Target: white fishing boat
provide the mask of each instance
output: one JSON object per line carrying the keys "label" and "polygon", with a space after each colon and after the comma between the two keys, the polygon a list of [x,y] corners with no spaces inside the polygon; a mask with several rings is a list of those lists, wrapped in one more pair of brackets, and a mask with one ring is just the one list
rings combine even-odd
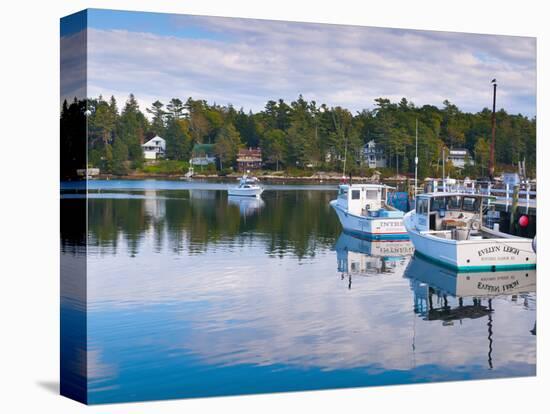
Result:
{"label": "white fishing boat", "polygon": [[531,239],[511,235],[483,226],[483,196],[478,194],[440,192],[417,195],[416,208],[405,215],[404,223],[415,249],[416,253],[445,266],[462,271],[491,271],[509,269],[527,269],[536,267],[536,256],[531,246]]}
{"label": "white fishing boat", "polygon": [[263,193],[263,188],[259,184],[259,179],[245,174],[239,180],[239,185],[236,187],[232,187],[228,189],[228,196],[247,197],[258,197]]}
{"label": "white fishing boat", "polygon": [[408,235],[403,223],[403,212],[394,208],[387,203],[387,194],[394,188],[381,184],[342,184],[339,188],[338,198],[329,203],[335,211],[346,233],[371,239],[408,239]]}

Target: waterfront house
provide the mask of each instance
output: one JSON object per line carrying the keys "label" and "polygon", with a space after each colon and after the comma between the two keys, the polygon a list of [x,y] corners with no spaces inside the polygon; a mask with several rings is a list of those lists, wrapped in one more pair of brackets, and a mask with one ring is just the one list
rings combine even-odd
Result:
{"label": "waterfront house", "polygon": [[452,164],[456,168],[463,169],[467,165],[472,165],[473,162],[467,149],[457,148],[459,149],[450,149],[449,152],[448,159]]}
{"label": "waterfront house", "polygon": [[145,160],[154,160],[165,157],[166,145],[166,140],[157,135],[142,145]]}
{"label": "waterfront house", "polygon": [[368,141],[363,148],[363,162],[370,168],[385,168],[387,164],[386,157],[382,148],[376,144],[374,140]]}
{"label": "waterfront house", "polygon": [[342,161],[344,160],[344,156],[337,151],[335,147],[329,149],[326,153],[325,158],[325,162],[329,163],[332,162]]}
{"label": "waterfront house", "polygon": [[192,156],[190,162],[191,165],[196,166],[206,166],[210,164],[215,164],[216,160],[215,151],[215,144],[195,144],[192,150]]}
{"label": "waterfront house", "polygon": [[250,148],[246,149],[240,149],[238,153],[237,160],[237,166],[239,171],[244,171],[249,170],[260,169],[262,165],[262,153],[260,148]]}
{"label": "waterfront house", "polygon": [[78,176],[81,177],[92,178],[99,175],[100,173],[100,168],[95,168],[89,167],[85,169],[77,169],[76,171]]}

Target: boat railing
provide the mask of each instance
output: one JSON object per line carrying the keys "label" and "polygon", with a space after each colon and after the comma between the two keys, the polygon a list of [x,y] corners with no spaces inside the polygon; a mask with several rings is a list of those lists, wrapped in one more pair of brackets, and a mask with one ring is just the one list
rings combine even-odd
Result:
{"label": "boat railing", "polygon": [[515,186],[508,183],[503,183],[499,185],[495,185],[491,183],[484,185],[464,185],[459,183],[455,184],[442,184],[438,183],[432,187],[434,192],[458,192],[472,194],[480,194],[491,198],[487,200],[488,204],[494,203],[503,204],[510,207],[514,202],[514,198],[520,204],[528,208],[536,204],[536,187],[530,183],[519,184]]}

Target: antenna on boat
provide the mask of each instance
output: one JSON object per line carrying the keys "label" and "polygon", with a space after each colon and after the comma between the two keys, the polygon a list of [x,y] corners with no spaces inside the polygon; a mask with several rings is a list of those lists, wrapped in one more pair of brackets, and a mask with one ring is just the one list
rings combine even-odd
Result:
{"label": "antenna on boat", "polygon": [[414,196],[416,200],[417,190],[418,170],[418,120],[416,117],[416,134],[415,153],[415,176],[414,187],[415,185],[414,192]]}
{"label": "antenna on boat", "polygon": [[347,158],[347,136],[346,134],[345,141],[345,148],[344,155],[343,172],[343,177],[345,177],[346,162]]}
{"label": "antenna on boat", "polygon": [[490,82],[493,86],[493,94],[492,117],[492,135],[490,147],[489,164],[489,176],[491,182],[494,178],[495,168],[495,151],[496,117],[496,96],[497,86],[496,79],[494,79]]}

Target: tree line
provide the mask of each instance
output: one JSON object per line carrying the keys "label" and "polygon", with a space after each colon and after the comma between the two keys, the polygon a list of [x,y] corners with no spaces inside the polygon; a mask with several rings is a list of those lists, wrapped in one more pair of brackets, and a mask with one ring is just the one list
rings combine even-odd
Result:
{"label": "tree line", "polygon": [[[419,177],[437,175],[442,165],[442,154],[452,148],[466,148],[475,163],[461,173],[477,177],[487,175],[492,112],[487,108],[475,113],[464,112],[446,99],[440,107],[432,105],[417,106],[403,97],[398,103],[385,98],[376,98],[374,108],[355,112],[339,106],[333,107],[305,100],[301,95],[289,104],[282,99],[268,101],[263,110],[255,113],[227,105],[210,104],[204,100],[174,98],[165,104],[158,100],[146,109],[147,116],[140,109],[135,96],[131,94],[120,110],[114,96],[107,100],[101,96],[82,102],[64,103],[61,115],[62,142],[69,142],[63,131],[72,131],[71,124],[84,107],[87,120],[89,166],[100,168],[102,172],[120,175],[143,168],[144,162],[141,144],[157,134],[166,139],[166,159],[186,162],[191,158],[194,144],[211,144],[218,161],[217,169],[234,166],[239,147],[261,147],[265,169],[342,171],[344,161],[347,171],[356,174],[370,174],[363,162],[363,146],[373,139],[386,156],[388,172],[409,174],[414,172],[415,134],[418,123]],[[536,159],[536,119],[519,114],[509,114],[503,108],[496,113],[496,158],[497,170],[516,170],[517,162],[525,160],[528,173],[534,176]],[[452,173],[460,175],[448,161],[446,168]]]}

